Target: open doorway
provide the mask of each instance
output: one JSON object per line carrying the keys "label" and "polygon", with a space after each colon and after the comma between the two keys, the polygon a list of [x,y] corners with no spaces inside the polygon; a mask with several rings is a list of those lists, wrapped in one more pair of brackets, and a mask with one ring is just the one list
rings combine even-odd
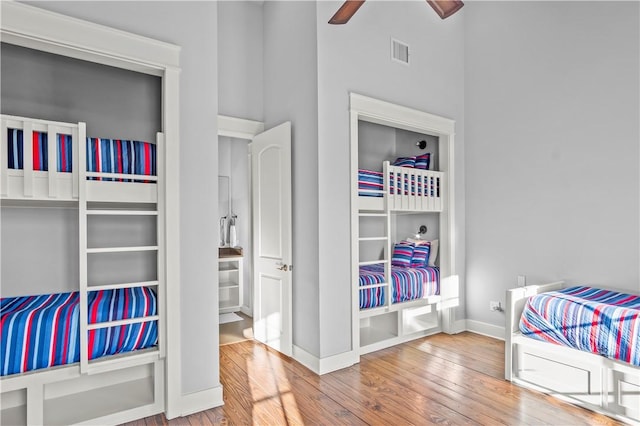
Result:
{"label": "open doorway", "polygon": [[218,259],[220,344],[227,344],[253,338],[287,355],[292,355],[292,312],[291,299],[292,289],[291,158],[291,124],[287,122],[266,131],[261,123],[248,120],[219,116],[218,146],[219,162],[218,188],[219,192],[219,254]]}

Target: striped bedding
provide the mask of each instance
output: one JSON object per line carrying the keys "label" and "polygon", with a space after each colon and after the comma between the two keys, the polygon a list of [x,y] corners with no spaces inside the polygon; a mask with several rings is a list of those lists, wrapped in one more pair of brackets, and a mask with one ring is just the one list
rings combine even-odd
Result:
{"label": "striped bedding", "polygon": [[528,337],[574,348],[625,362],[635,366],[640,366],[640,296],[582,286],[577,286],[557,291],[538,294],[528,299],[519,326],[521,332]]}
{"label": "striped bedding", "polygon": [[[156,176],[156,145],[147,142],[115,139],[95,138],[86,138],[86,155],[87,171],[94,172],[145,175]],[[8,169],[24,169],[24,137],[22,129],[8,129]],[[31,140],[33,152],[33,170],[42,171],[48,171],[48,133],[34,131]],[[72,172],[72,146],[71,135],[57,134],[57,172]],[[99,178],[90,178],[90,179],[113,180],[123,181],[123,179]]]}
{"label": "striped bedding", "polygon": [[[80,358],[79,307],[79,292],[4,298],[0,299],[0,329],[2,333],[0,341],[0,363],[2,376],[55,366],[78,362]],[[145,287],[90,292],[88,299],[88,314],[90,323],[96,323],[148,316],[157,314],[156,294],[151,288]],[[157,321],[148,322],[91,330],[88,336],[88,351],[89,359],[96,359],[108,355],[112,355],[150,347],[157,345],[158,333]]]}
{"label": "striped bedding", "polygon": [[[359,169],[358,174],[358,182],[359,196],[382,197],[384,192],[384,184],[383,173],[363,169]],[[412,176],[409,183],[409,179],[405,177],[403,188],[400,188],[399,195],[409,195],[413,196],[423,193],[423,178],[420,176],[417,177],[417,193],[414,176]],[[431,189],[431,196],[439,196],[439,187],[433,178],[428,177],[424,179],[431,179],[430,185]],[[395,194],[397,189],[394,184],[395,179],[393,175],[390,176],[390,194]]]}
{"label": "striped bedding", "polygon": [[[407,268],[392,266],[391,276],[392,280],[391,291],[391,303],[399,303],[439,294],[439,271],[437,267],[414,268]],[[359,303],[360,309],[370,308],[384,305],[386,301],[385,289],[381,287],[362,289],[359,292]],[[361,266],[359,272],[359,285],[362,286],[381,283],[385,283],[384,270],[384,264],[376,264]]]}

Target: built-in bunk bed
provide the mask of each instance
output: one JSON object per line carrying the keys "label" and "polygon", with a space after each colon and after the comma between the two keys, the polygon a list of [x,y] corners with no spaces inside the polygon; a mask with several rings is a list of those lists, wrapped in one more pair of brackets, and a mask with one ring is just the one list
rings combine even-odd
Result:
{"label": "built-in bunk bed", "polygon": [[[457,297],[457,289],[442,288],[438,263],[439,239],[427,240],[422,237],[427,227],[419,227],[416,234],[402,235],[395,223],[414,215],[433,215],[437,223],[443,209],[445,197],[443,192],[445,173],[431,169],[431,152],[418,155],[397,158],[393,161],[382,161],[379,170],[358,169],[358,214],[359,218],[358,237],[359,244],[357,293],[360,325],[360,355],[369,352],[441,331],[441,316],[443,296],[448,299]],[[368,250],[365,245],[377,245],[379,249]]]}
{"label": "built-in bunk bed", "polygon": [[[165,309],[163,266],[164,219],[161,134],[152,142],[87,137],[85,123],[66,123],[1,115],[0,191],[3,204],[32,208],[63,205],[78,209],[79,259],[68,259],[79,268],[79,282],[73,284],[77,291],[46,294],[23,294],[1,298],[0,380],[3,424],[37,424],[116,423],[162,412],[164,395]],[[156,276],[154,280],[102,283],[92,282],[91,268],[100,263],[100,257],[112,255],[127,256],[134,252],[155,253],[157,265]],[[155,223],[151,244],[96,246],[90,222],[102,217],[126,221],[136,217],[150,217]],[[6,289],[12,283],[2,282]]]}
{"label": "built-in bunk bed", "polygon": [[515,288],[507,291],[506,300],[507,305],[505,359],[505,378],[523,386],[533,388],[632,424],[640,424],[640,295],[586,286],[575,286],[565,287],[562,282],[547,284]]}

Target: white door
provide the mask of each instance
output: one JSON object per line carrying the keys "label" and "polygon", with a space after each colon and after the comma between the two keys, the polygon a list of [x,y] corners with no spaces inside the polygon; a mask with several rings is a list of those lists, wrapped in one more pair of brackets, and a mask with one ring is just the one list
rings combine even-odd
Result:
{"label": "white door", "polygon": [[254,310],[254,338],[287,355],[292,355],[292,296],[292,265],[291,182],[291,122],[286,122],[278,126],[255,136],[250,145],[252,182],[253,228],[254,268],[253,272]]}

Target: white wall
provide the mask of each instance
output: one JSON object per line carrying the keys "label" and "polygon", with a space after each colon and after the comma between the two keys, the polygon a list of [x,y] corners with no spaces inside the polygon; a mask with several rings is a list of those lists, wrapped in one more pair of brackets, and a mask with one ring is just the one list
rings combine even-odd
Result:
{"label": "white wall", "polygon": [[262,41],[263,31],[263,1],[219,1],[218,6],[218,55],[220,59],[218,63],[218,98],[220,114],[259,121],[263,121],[263,45]]}
{"label": "white wall", "polygon": [[318,115],[317,102],[318,96],[315,3],[307,1],[269,1],[264,3],[264,109],[265,127],[269,128],[286,121],[292,121],[292,152],[293,266],[293,344],[316,356],[320,355],[320,332],[318,296],[319,292],[318,247],[318,199],[317,195],[318,181]]}
{"label": "white wall", "polygon": [[217,153],[215,142],[217,135],[217,2],[162,1],[158,2],[115,2],[74,1],[70,2],[39,2],[31,3],[43,8],[181,46],[180,111],[181,226],[181,301],[182,393],[186,394],[219,386],[217,310],[211,308],[218,305],[217,284],[214,263],[217,256],[217,221],[210,219],[217,217],[217,188],[206,175],[217,176]]}
{"label": "white wall", "polygon": [[465,6],[466,19],[465,50],[465,87],[467,226],[467,315],[470,319],[502,326],[505,315],[488,311],[489,300],[504,300],[505,289],[515,287],[517,274],[525,274],[530,284],[562,279],[570,284],[583,283],[640,292],[639,209],[639,106],[640,4],[635,2],[469,2]]}
{"label": "white wall", "polygon": [[[319,245],[321,357],[325,357],[351,350],[350,328],[344,326],[351,322],[350,245],[349,124],[349,92],[354,92],[450,118],[456,120],[456,211],[455,223],[457,239],[456,262],[464,283],[464,120],[463,39],[464,9],[443,22],[425,2],[366,2],[347,25],[327,25],[328,20],[343,2],[337,1],[317,2],[318,52],[318,90],[319,232],[320,238]],[[390,61],[390,37],[398,39],[410,45],[411,67]],[[465,317],[462,308],[456,314],[458,319]]]}

